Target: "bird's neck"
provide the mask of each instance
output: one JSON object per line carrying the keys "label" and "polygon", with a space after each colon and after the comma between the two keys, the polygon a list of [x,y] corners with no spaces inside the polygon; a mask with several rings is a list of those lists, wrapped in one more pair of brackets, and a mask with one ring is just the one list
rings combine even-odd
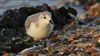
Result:
{"label": "bird's neck", "polygon": [[39,27],[41,28],[45,28],[49,26],[49,24],[40,24]]}

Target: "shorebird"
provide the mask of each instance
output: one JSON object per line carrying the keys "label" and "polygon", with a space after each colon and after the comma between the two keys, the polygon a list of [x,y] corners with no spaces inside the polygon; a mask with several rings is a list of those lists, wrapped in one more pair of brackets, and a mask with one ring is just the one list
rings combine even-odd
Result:
{"label": "shorebird", "polygon": [[40,40],[49,36],[53,30],[54,26],[54,24],[51,17],[51,13],[47,11],[42,11],[44,12],[41,12],[28,16],[25,22],[25,29],[27,34],[33,38],[35,39],[33,40]]}

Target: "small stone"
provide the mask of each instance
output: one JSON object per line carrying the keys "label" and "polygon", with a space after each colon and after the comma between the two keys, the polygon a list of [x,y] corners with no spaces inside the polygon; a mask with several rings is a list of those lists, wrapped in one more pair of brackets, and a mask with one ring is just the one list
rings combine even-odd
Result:
{"label": "small stone", "polygon": [[98,42],[100,43],[100,38],[98,38]]}
{"label": "small stone", "polygon": [[67,55],[69,56],[76,56],[76,55],[72,53],[72,54]]}
{"label": "small stone", "polygon": [[7,52],[2,55],[3,56],[10,56],[10,53],[7,53]]}
{"label": "small stone", "polygon": [[40,54],[37,56],[48,56],[45,54]]}
{"label": "small stone", "polygon": [[95,52],[90,55],[92,56],[100,56],[100,52]]}
{"label": "small stone", "polygon": [[96,52],[95,47],[88,47],[90,48],[86,48],[85,52],[88,53],[92,53]]}
{"label": "small stone", "polygon": [[77,55],[78,56],[84,56],[86,55],[82,52],[78,52]]}

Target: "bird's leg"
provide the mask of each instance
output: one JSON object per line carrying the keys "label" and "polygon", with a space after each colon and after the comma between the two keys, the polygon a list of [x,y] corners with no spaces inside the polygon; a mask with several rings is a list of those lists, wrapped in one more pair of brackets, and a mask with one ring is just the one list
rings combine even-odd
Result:
{"label": "bird's leg", "polygon": [[46,44],[47,40],[46,42],[47,39],[43,39],[43,43],[44,47],[47,47],[47,42]]}
{"label": "bird's leg", "polygon": [[[37,49],[40,50],[41,50],[41,47],[43,47],[39,44],[35,44],[36,47],[37,45]],[[41,38],[40,40],[35,40],[36,42],[40,41],[38,42],[42,42]]]}

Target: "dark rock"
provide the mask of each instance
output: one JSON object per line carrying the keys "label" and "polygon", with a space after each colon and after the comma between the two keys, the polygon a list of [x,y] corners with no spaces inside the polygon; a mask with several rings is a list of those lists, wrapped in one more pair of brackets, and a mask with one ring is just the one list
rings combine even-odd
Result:
{"label": "dark rock", "polygon": [[0,26],[9,28],[13,28],[24,27],[24,23],[27,17],[28,16],[36,13],[39,12],[32,7],[21,7],[21,8],[13,10],[9,9],[11,10],[7,10],[6,13],[5,11],[2,17],[2,19],[0,23]]}
{"label": "dark rock", "polygon": [[[17,15],[14,15],[17,13],[13,10],[8,10],[5,12],[4,13],[2,16],[2,20],[0,22],[0,26],[7,27],[12,27],[12,24],[16,22],[13,22],[14,20],[17,21],[13,18]],[[10,25],[9,26],[9,24],[10,24]]]}
{"label": "dark rock", "polygon": [[76,9],[72,8],[73,7],[68,7],[68,12],[73,14],[73,15],[77,16],[77,12]]}
{"label": "dark rock", "polygon": [[52,16],[53,20],[56,25],[55,24],[55,29],[59,30],[63,29],[63,27],[67,24],[68,24],[76,19],[74,18],[67,13],[70,13],[75,16],[77,15],[77,11],[74,9],[69,7],[67,10],[65,7],[61,7],[61,8],[51,11],[52,12]]}
{"label": "dark rock", "polygon": [[[31,40],[27,41],[24,40],[28,38],[27,34],[26,36],[24,31],[23,33],[23,30],[14,29],[4,28],[4,31],[3,29],[1,33],[0,31],[0,50],[1,54],[3,51],[10,52],[17,52],[15,53],[19,52],[24,49],[31,46],[32,45],[27,43],[32,43],[33,39],[31,42]],[[2,36],[1,34],[2,32]]]}
{"label": "dark rock", "polygon": [[40,6],[36,6],[36,8],[35,9],[39,11],[51,11],[51,8],[48,4],[44,3],[44,4]]}

